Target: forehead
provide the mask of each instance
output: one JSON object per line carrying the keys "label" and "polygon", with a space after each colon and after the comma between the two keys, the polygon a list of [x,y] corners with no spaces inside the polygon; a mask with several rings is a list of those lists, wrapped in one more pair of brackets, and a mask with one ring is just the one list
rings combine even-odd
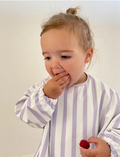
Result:
{"label": "forehead", "polygon": [[41,38],[47,38],[52,37],[50,38],[55,37],[60,38],[64,37],[62,38],[66,37],[70,37],[69,38],[72,36],[73,36],[75,35],[68,30],[68,29],[63,28],[61,29],[51,29],[42,34]]}
{"label": "forehead", "polygon": [[60,46],[67,47],[67,46],[69,47],[78,45],[78,40],[74,33],[69,31],[67,30],[69,29],[52,29],[42,34],[41,39],[41,45],[42,49],[44,47],[49,47],[53,46],[51,47]]}

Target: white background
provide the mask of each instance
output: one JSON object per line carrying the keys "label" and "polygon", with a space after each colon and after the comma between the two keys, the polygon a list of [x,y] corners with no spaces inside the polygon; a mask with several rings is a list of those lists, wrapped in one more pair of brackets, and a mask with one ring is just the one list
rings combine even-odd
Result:
{"label": "white background", "polygon": [[41,24],[52,15],[58,13],[62,11],[64,12],[70,7],[81,6],[82,12],[81,10],[80,14],[83,18],[89,20],[90,25],[92,30],[94,34],[94,38],[96,46],[97,60],[96,62],[87,72],[105,83],[119,93],[120,93],[120,26],[120,1],[63,1],[39,1],[33,2],[25,1],[17,2],[13,1],[5,2],[0,1],[0,157],[8,157],[17,156],[34,153],[38,145],[41,138],[42,131],[38,129],[34,129],[30,127],[22,122],[15,116],[14,109],[15,104],[18,100],[28,88],[32,85],[48,75],[44,67],[44,62],[43,58],[41,54],[40,41]]}

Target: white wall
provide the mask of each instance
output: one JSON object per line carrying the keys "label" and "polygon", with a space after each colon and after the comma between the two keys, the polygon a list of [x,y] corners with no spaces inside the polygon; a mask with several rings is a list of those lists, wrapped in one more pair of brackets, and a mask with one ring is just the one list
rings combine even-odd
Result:
{"label": "white wall", "polygon": [[43,78],[47,76],[47,72],[45,71],[43,58],[41,54],[40,42],[40,32],[41,30],[40,25],[42,24],[43,20],[47,18],[51,15],[60,11],[64,11],[70,7],[82,6],[81,16],[87,18],[89,21],[92,29],[94,33],[94,37],[96,45],[97,52],[99,57],[97,61],[93,67],[87,72],[104,82],[113,88],[120,94],[120,69],[119,71],[120,63],[120,47],[119,49],[120,41],[120,1],[106,1],[108,2],[100,1],[96,2],[90,1],[63,1],[59,2],[51,1],[45,2],[47,1],[25,2],[24,1],[18,2],[4,2],[0,1],[0,118],[0,157],[5,157],[21,155],[26,154],[30,154],[34,153],[41,138],[41,130],[32,128],[22,122],[15,116],[14,111],[14,105],[23,94],[30,86],[39,81]]}

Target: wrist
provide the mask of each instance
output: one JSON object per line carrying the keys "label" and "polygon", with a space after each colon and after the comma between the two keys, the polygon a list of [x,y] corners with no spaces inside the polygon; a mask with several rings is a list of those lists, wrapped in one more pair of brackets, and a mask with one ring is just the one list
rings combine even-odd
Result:
{"label": "wrist", "polygon": [[46,97],[50,98],[48,94],[47,94],[45,89],[43,87],[43,92]]}

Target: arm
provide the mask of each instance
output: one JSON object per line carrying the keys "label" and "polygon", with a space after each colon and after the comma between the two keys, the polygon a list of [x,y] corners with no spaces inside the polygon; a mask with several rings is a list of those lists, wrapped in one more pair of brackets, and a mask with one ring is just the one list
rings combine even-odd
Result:
{"label": "arm", "polygon": [[65,72],[62,73],[58,75],[60,76],[56,76],[51,79],[46,83],[46,81],[42,81],[41,83],[36,84],[28,90],[20,100],[16,103],[15,110],[16,116],[20,118],[21,120],[30,125],[33,127],[43,128],[51,119],[57,103],[57,97],[60,96],[64,89],[68,83],[68,76],[66,76]]}
{"label": "arm", "polygon": [[[119,98],[119,102],[117,106],[116,105],[116,110],[113,118],[108,126],[105,130],[104,132],[100,132],[98,136],[100,138],[106,141],[109,145],[111,149],[111,157],[119,157],[120,155],[120,100]],[[107,117],[106,118],[107,120]]]}
{"label": "arm", "polygon": [[[110,93],[110,95],[107,93],[104,99],[103,107],[101,111],[100,118],[100,123],[99,127],[100,132],[98,133],[98,137],[92,137],[88,139],[88,142],[91,143],[95,143],[96,148],[95,149],[91,149],[87,150],[82,148],[80,148],[82,156],[84,157],[88,157],[92,156],[97,157],[109,157],[111,153],[111,157],[119,157],[120,155],[120,98],[118,95],[118,94],[111,90]],[[107,102],[109,103],[106,103]]]}
{"label": "arm", "polygon": [[57,101],[57,99],[52,99],[45,96],[43,90],[44,86],[46,82],[45,81],[41,81],[43,82],[36,84],[30,88],[25,92],[23,97],[16,103],[15,108],[15,112],[17,117],[18,117],[24,122],[28,124],[33,127],[43,128],[50,120],[55,108]]}
{"label": "arm", "polygon": [[[120,155],[120,98],[118,94],[114,92],[113,93],[107,108],[106,109],[103,117],[101,121],[101,130],[99,134],[98,133],[98,137],[106,141],[109,145],[111,149],[111,157],[119,157]],[[102,129],[103,127],[104,129],[104,130]]]}

